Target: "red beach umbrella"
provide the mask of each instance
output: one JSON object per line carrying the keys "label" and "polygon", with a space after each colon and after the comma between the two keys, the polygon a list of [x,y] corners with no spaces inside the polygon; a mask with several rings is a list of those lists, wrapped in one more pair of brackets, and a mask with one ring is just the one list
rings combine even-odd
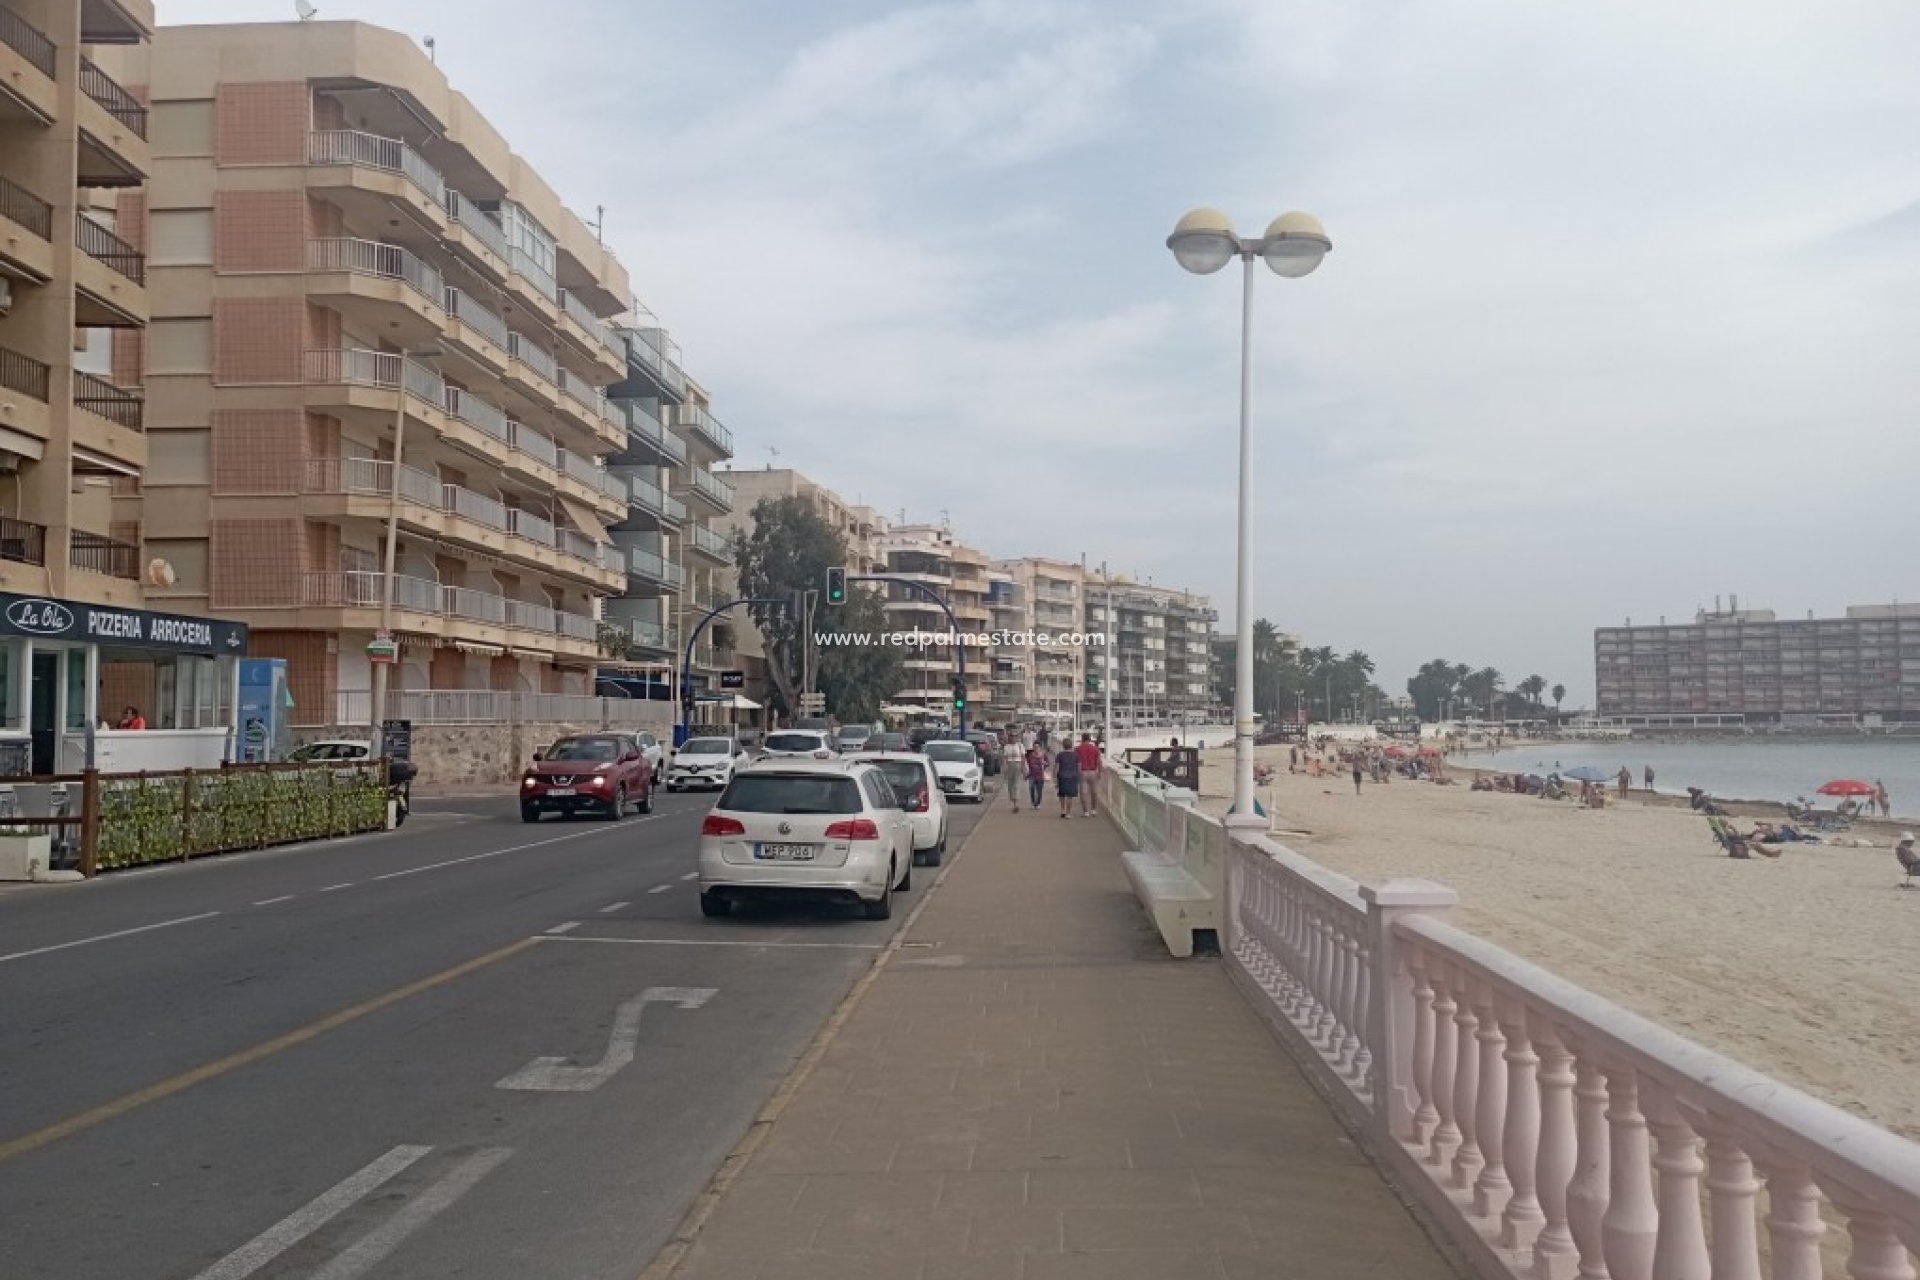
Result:
{"label": "red beach umbrella", "polygon": [[1444,754],[1440,749],[1429,746],[1422,746],[1417,753],[1422,757],[1439,757]]}
{"label": "red beach umbrella", "polygon": [[1396,745],[1387,747],[1383,753],[1386,757],[1399,759],[1405,757],[1409,754],[1405,748]]}
{"label": "red beach umbrella", "polygon": [[1870,784],[1856,779],[1834,779],[1818,788],[1818,794],[1830,796],[1851,796],[1855,797],[1876,794],[1876,788]]}

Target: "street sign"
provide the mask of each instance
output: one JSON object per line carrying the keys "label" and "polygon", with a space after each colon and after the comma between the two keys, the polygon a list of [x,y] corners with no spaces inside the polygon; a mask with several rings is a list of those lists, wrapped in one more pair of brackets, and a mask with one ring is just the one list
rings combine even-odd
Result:
{"label": "street sign", "polygon": [[801,711],[812,713],[819,713],[825,710],[825,697],[823,693],[817,692],[803,692],[800,696]]}
{"label": "street sign", "polygon": [[737,670],[721,671],[719,679],[719,687],[724,690],[737,690],[745,688],[745,672]]}
{"label": "street sign", "polygon": [[397,662],[399,651],[397,641],[391,633],[379,632],[369,641],[365,648],[366,655],[371,663],[380,664],[393,664]]}

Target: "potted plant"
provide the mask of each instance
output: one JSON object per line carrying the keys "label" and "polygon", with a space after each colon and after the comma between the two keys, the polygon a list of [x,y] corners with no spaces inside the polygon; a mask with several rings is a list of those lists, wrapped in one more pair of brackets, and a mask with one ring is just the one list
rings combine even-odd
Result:
{"label": "potted plant", "polygon": [[24,826],[0,826],[0,880],[31,880],[36,867],[43,870],[49,866],[52,843],[51,833],[44,829]]}

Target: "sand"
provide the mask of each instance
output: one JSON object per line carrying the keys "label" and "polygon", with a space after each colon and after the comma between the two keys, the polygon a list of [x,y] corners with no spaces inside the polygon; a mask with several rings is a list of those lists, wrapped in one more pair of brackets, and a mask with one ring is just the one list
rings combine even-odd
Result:
{"label": "sand", "polygon": [[[1920,1141],[1920,886],[1905,891],[1885,828],[1861,832],[1876,848],[1786,845],[1780,859],[1729,860],[1713,842],[1702,818],[1672,805],[1613,804],[1601,811],[1509,794],[1471,792],[1465,782],[1445,787],[1399,780],[1355,793],[1350,777],[1288,776],[1286,748],[1261,748],[1260,758],[1278,762],[1278,780],[1260,795],[1286,834],[1275,837],[1310,858],[1368,884],[1403,875],[1437,880],[1461,894],[1456,923],[1681,1034]],[[1208,750],[1203,765],[1203,806],[1222,813],[1231,787],[1231,750]]]}

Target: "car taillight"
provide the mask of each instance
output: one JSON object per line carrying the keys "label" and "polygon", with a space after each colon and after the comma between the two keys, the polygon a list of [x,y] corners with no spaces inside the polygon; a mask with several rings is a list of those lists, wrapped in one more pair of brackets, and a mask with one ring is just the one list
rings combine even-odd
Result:
{"label": "car taillight", "polygon": [[927,812],[929,805],[929,793],[927,787],[923,784],[914,792],[908,807],[909,812]]}
{"label": "car taillight", "polygon": [[862,818],[855,820],[836,822],[828,826],[825,833],[826,837],[830,839],[861,840],[877,840],[879,836],[878,826],[871,820]]}
{"label": "car taillight", "polygon": [[701,832],[702,836],[723,836],[742,835],[746,832],[743,823],[730,817],[716,814],[710,814],[704,819]]}

